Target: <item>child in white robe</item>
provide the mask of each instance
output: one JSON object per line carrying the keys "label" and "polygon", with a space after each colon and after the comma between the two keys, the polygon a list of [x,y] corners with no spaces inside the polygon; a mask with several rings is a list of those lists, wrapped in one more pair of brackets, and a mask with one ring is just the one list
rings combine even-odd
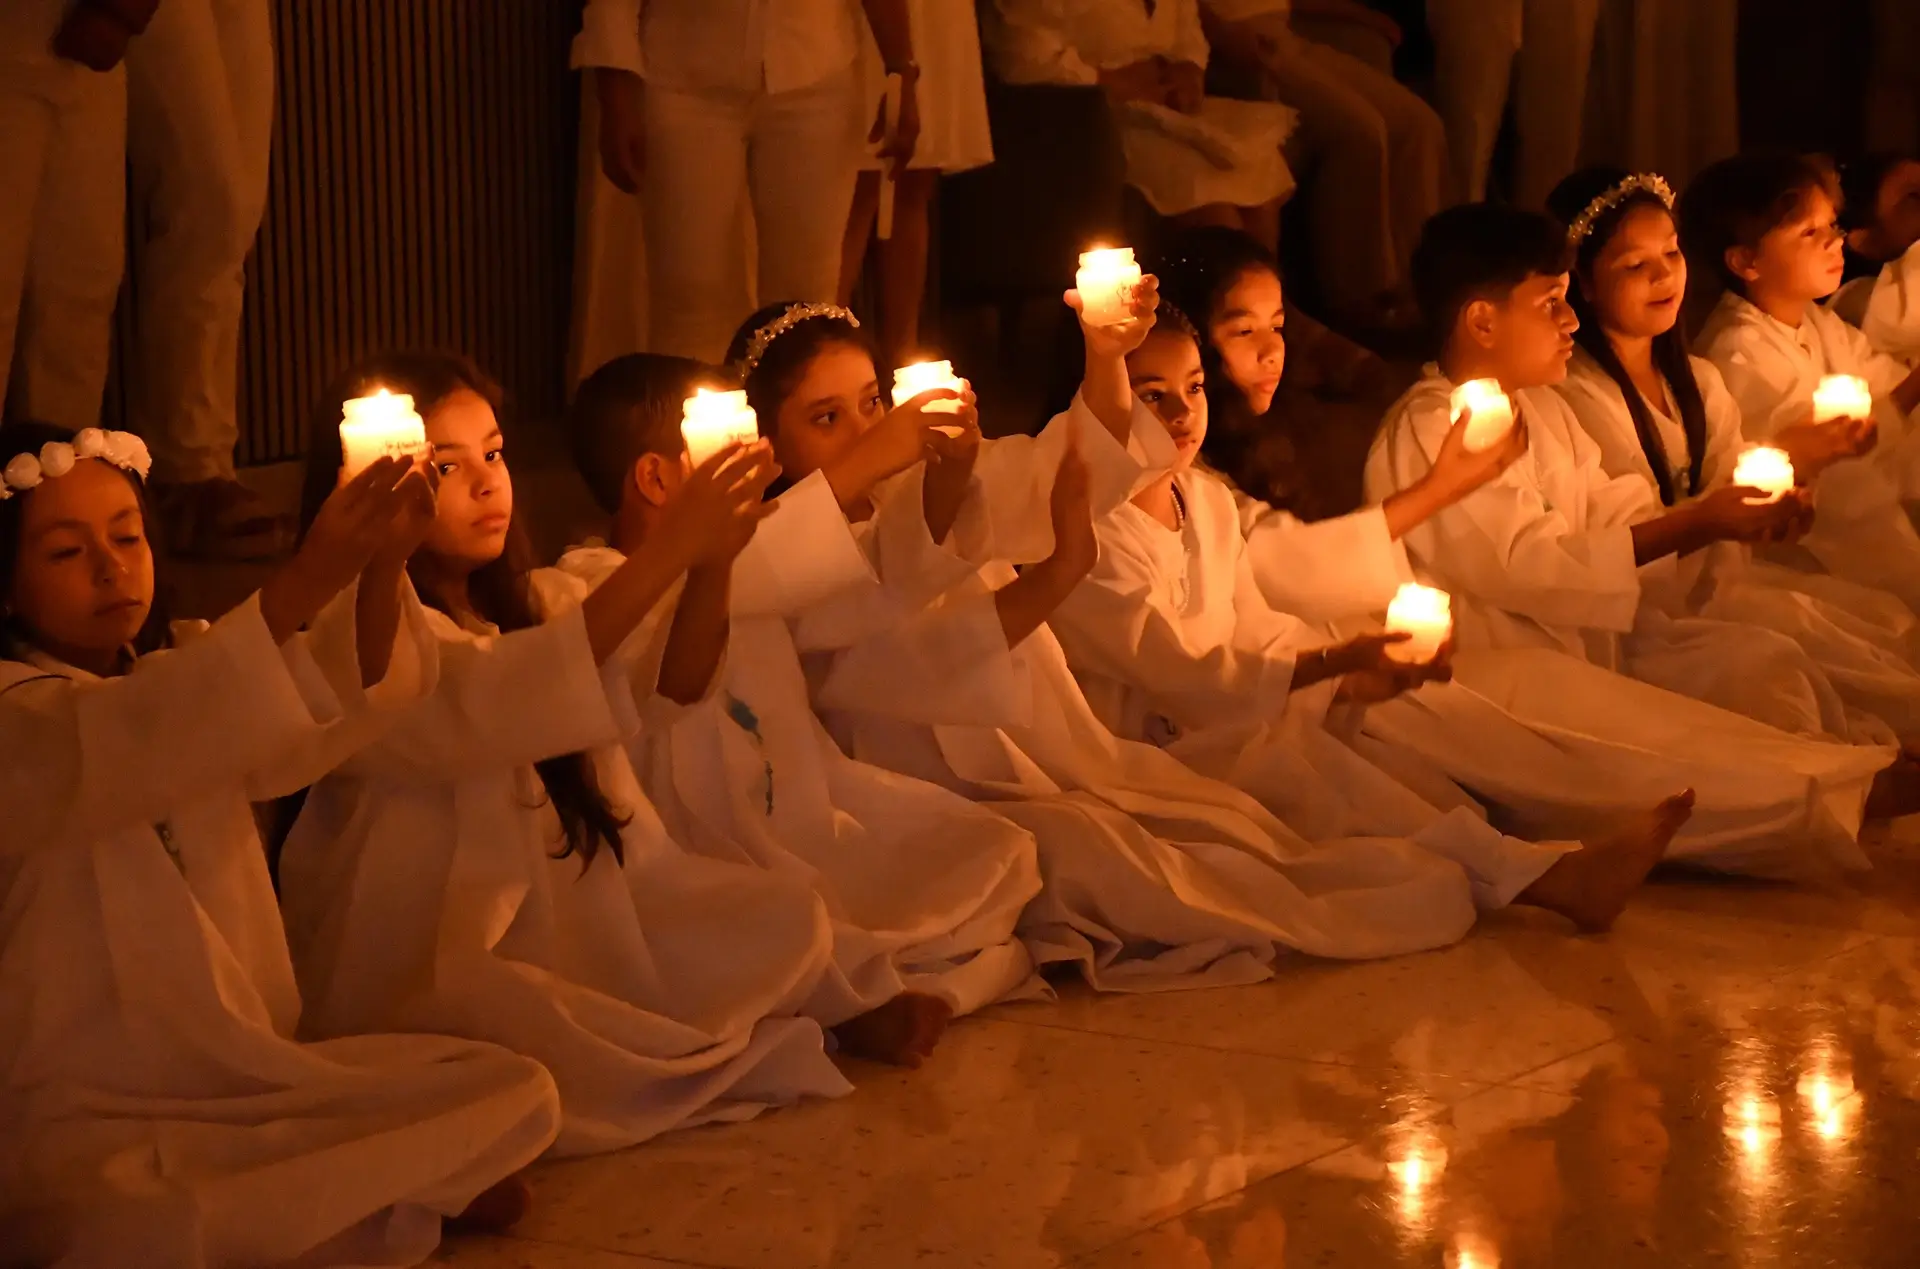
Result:
{"label": "child in white robe", "polygon": [[[1416,568],[1452,594],[1456,633],[1465,648],[1547,648],[1586,658],[1595,665],[1767,721],[1783,722],[1789,735],[1820,737],[1872,721],[1848,717],[1834,690],[1798,645],[1770,631],[1695,618],[1673,619],[1642,604],[1643,586],[1672,569],[1674,558],[1721,540],[1760,540],[1793,528],[1803,509],[1791,494],[1776,503],[1748,502],[1755,492],[1731,486],[1663,515],[1639,480],[1606,478],[1595,446],[1551,385],[1564,377],[1576,322],[1565,302],[1565,232],[1541,215],[1481,204],[1451,210],[1428,223],[1416,275],[1442,357],[1391,413],[1368,458],[1367,489],[1379,498],[1421,477],[1452,426],[1450,396],[1457,381],[1497,378],[1528,427],[1529,454],[1501,477],[1411,531],[1404,542]],[[1873,813],[1898,812],[1911,780],[1892,768],[1899,753],[1890,745],[1808,745],[1792,767],[1837,795],[1841,825],[1857,829],[1870,787],[1882,794]],[[1562,689],[1559,707],[1603,719],[1617,710],[1604,693],[1576,702]],[[1718,727],[1710,713],[1701,723],[1726,733],[1728,747],[1748,729]]]}
{"label": "child in white robe", "polygon": [[[1920,496],[1920,431],[1910,419],[1920,400],[1920,372],[1875,349],[1867,337],[1817,302],[1837,288],[1845,268],[1830,176],[1819,164],[1790,156],[1748,155],[1717,162],[1699,175],[1680,198],[1678,209],[1683,249],[1691,262],[1690,279],[1706,298],[1719,294],[1695,341],[1695,350],[1719,369],[1741,415],[1746,440],[1788,448],[1799,478],[1814,484],[1818,517],[1801,544],[1829,573],[1896,594],[1920,613],[1920,541],[1907,507]],[[1864,378],[1873,394],[1872,418],[1825,429],[1811,427],[1814,391],[1826,374]]]}
{"label": "child in white robe", "polygon": [[[675,839],[692,851],[809,879],[833,917],[835,965],[807,1010],[854,1052],[913,1066],[926,1056],[949,1018],[1007,997],[1044,992],[1014,927],[1041,883],[1031,835],[949,791],[846,758],[814,717],[795,630],[834,635],[803,646],[850,660],[871,689],[926,694],[947,690],[956,662],[973,660],[968,643],[948,637],[920,646],[929,627],[968,641],[1004,639],[1000,616],[985,593],[936,624],[922,621],[877,583],[845,517],[867,488],[817,471],[781,495],[778,510],[730,570],[691,569],[633,679],[647,722],[627,743],[637,772]],[[680,425],[682,402],[700,387],[723,386],[719,373],[684,359],[637,355],[612,361],[583,382],[568,416],[584,475],[612,519],[611,549],[580,548],[563,557],[559,568],[596,585],[627,556],[657,549],[664,513],[689,470]],[[876,483],[892,463],[920,456],[919,431],[972,414],[925,414],[910,402],[866,433],[864,450],[893,449],[901,457],[863,466]]]}
{"label": "child in white robe", "polygon": [[1827,302],[1828,308],[1864,333],[1873,347],[1911,366],[1920,364],[1920,159],[1880,153],[1847,163],[1841,170],[1840,224],[1844,231],[1845,281]]}
{"label": "child in white robe", "polygon": [[275,796],[325,770],[433,681],[432,645],[419,639],[416,620],[396,642],[407,600],[399,562],[432,518],[429,488],[404,460],[382,460],[328,500],[302,550],[243,604],[207,629],[173,631],[155,604],[154,554],[146,537],[145,446],[132,435],[14,423],[0,437],[0,775],[8,806],[0,873],[0,1124],[0,1257],[11,1263],[217,1269],[289,1264],[412,1265],[432,1253],[444,1219],[466,1213],[496,1228],[525,1209],[526,1190],[515,1174],[552,1141],[559,1113],[552,1081],[536,1063],[486,1044],[426,1035],[372,1035],[307,1045],[292,1037],[302,1009],[249,800]]}
{"label": "child in white robe", "polygon": [[[1575,241],[1574,284],[1568,298],[1581,322],[1569,375],[1557,388],[1597,446],[1607,476],[1638,478],[1665,507],[1683,506],[1696,496],[1730,484],[1742,444],[1740,413],[1713,364],[1689,356],[1677,323],[1688,272],[1664,181],[1600,167],[1569,176],[1548,201]],[[1647,589],[1643,602],[1676,616],[1697,615],[1749,623],[1789,637],[1807,651],[1848,705],[1885,723],[1906,743],[1920,739],[1920,677],[1910,661],[1914,615],[1897,597],[1823,574],[1796,571],[1756,561],[1747,547],[1723,541],[1676,561],[1675,576]]]}
{"label": "child in white robe", "polygon": [[[672,516],[673,546],[621,568],[589,597],[559,574],[529,577],[489,382],[459,358],[399,353],[372,360],[347,376],[333,403],[380,386],[409,393],[421,409],[439,480],[435,526],[407,567],[427,604],[443,672],[437,693],[401,717],[383,737],[313,787],[281,855],[281,895],[312,1031],[328,1036],[401,1028],[489,1039],[542,1061],[560,1089],[563,1113],[557,1155],[621,1148],[683,1125],[748,1117],[769,1106],[846,1092],[816,1023],[797,1014],[831,955],[826,914],[801,882],[687,854],[666,835],[619,744],[634,715],[622,644],[691,563],[724,560],[747,541],[773,468],[758,447],[720,452],[684,485]],[[339,470],[340,448],[318,426],[309,448],[308,502]]]}

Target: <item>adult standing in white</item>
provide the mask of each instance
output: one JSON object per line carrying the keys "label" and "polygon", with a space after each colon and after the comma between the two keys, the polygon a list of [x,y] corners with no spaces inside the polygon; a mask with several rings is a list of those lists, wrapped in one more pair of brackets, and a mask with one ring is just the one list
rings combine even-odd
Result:
{"label": "adult standing in white", "polygon": [[133,353],[133,421],[154,450],[156,499],[172,548],[183,553],[248,559],[272,555],[283,546],[288,522],[236,479],[238,356],[246,261],[260,226],[266,205],[274,98],[274,55],[268,0],[166,0],[127,57],[127,148],[135,200],[146,237],[136,258],[137,341]]}
{"label": "adult standing in white", "polygon": [[[865,130],[873,119],[856,65],[859,32],[852,0],[588,0],[572,63],[594,72],[602,166],[615,186],[641,196],[648,248],[650,351],[718,361],[744,312],[729,287],[741,197],[747,196],[755,211],[759,295],[822,301],[833,299]],[[914,62],[904,0],[859,0],[887,71],[904,77],[902,119],[918,119]],[[912,129],[903,126],[890,154],[899,162],[912,154]]]}
{"label": "adult standing in white", "polygon": [[1510,95],[1516,116],[1518,150],[1513,193],[1516,203],[1539,208],[1554,184],[1577,164],[1582,136],[1588,79],[1601,0],[1427,0],[1427,17],[1436,52],[1435,101],[1446,127],[1459,199],[1470,202],[1484,200],[1493,153]]}
{"label": "adult standing in white", "polygon": [[112,315],[124,258],[124,184],[126,73],[120,62],[134,30],[115,8],[63,0],[11,0],[0,7],[0,172],[5,172],[5,196],[0,198],[0,406],[12,403],[10,414],[77,429],[97,425],[107,371]]}

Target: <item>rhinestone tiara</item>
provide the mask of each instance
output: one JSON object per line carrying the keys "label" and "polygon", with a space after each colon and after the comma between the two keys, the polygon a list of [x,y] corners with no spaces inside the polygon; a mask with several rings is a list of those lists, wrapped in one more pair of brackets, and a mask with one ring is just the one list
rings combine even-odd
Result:
{"label": "rhinestone tiara", "polygon": [[740,364],[740,373],[743,380],[752,373],[774,341],[800,323],[817,318],[837,318],[858,329],[860,322],[850,310],[834,304],[808,302],[791,304],[779,315],[755,330],[750,338]]}
{"label": "rhinestone tiara", "polygon": [[1657,174],[1646,173],[1630,175],[1590,202],[1572,222],[1567,231],[1568,246],[1576,246],[1591,234],[1597,220],[1632,195],[1643,192],[1653,195],[1670,211],[1674,208],[1675,198],[1671,188],[1664,178]]}

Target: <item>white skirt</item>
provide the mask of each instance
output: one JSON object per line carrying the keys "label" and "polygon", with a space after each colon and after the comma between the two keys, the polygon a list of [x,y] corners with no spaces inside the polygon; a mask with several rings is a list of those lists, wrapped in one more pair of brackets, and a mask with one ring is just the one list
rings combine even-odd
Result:
{"label": "white skirt", "polygon": [[[917,88],[922,130],[909,168],[959,172],[991,164],[994,158],[984,88],[981,51],[975,10],[971,0],[907,0],[914,51],[921,72]],[[869,29],[865,32],[860,66],[865,98],[873,104],[865,115],[870,124],[885,89],[885,71]],[[864,170],[880,171],[879,157],[869,152],[862,165]]]}

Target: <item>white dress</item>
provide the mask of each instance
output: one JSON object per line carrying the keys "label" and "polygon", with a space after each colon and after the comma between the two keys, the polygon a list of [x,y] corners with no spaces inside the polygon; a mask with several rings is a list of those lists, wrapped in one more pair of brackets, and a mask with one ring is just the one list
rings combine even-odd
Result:
{"label": "white dress", "polygon": [[[1920,736],[1920,674],[1911,662],[1916,622],[1910,609],[1895,596],[1821,573],[1796,571],[1753,559],[1751,550],[1736,543],[1720,543],[1681,559],[1667,584],[1645,590],[1643,604],[1656,604],[1672,615],[1692,614],[1753,625],[1786,636],[1805,649],[1849,706],[1884,722],[1904,741]],[[1658,488],[1619,385],[1582,351],[1559,390],[1598,447],[1603,468],[1609,476],[1639,478],[1656,497]],[[1729,484],[1742,445],[1740,413],[1716,368],[1697,357],[1691,363],[1705,406],[1707,432],[1700,493]],[[1666,413],[1666,404],[1645,400],[1676,483],[1687,479],[1691,457],[1683,424]]]}
{"label": "white dress", "polygon": [[[921,69],[916,88],[922,126],[910,168],[953,173],[989,165],[994,159],[984,84],[978,18],[973,0],[906,0],[915,59]],[[866,115],[868,125],[885,90],[885,69],[869,27],[863,27],[860,71],[864,85],[863,100],[877,104]],[[864,169],[877,172],[883,166],[875,153],[863,161]]]}
{"label": "white dress", "polygon": [[[874,690],[914,693],[976,658],[965,643],[901,650],[917,623],[890,621],[899,611],[856,553],[837,593],[801,605],[788,615],[734,612],[726,656],[707,699],[681,708],[654,693],[658,655],[642,658],[633,678],[646,722],[627,742],[635,768],[674,839],[697,853],[801,879],[819,894],[833,921],[834,967],[809,1003],[808,1013],[829,1027],[878,1006],[907,988],[943,996],[961,1014],[1010,996],[1044,992],[1015,930],[1022,910],[1041,886],[1032,838],[1012,823],[952,793],[845,757],[814,716],[794,637],[795,624],[855,633],[834,638],[859,660],[855,672]],[[833,543],[854,541],[830,489],[816,474],[781,498],[781,514],[756,536],[754,546],[795,561],[834,556]],[[624,558],[609,549],[577,549],[561,559],[560,568],[596,586]],[[960,626],[974,643],[1003,639],[990,598]],[[853,620],[807,621],[806,613],[860,607]],[[665,604],[650,644],[660,651],[671,607]]]}
{"label": "white dress", "polygon": [[[1854,840],[1873,775],[1893,761],[1893,748],[1822,740],[1817,733],[1853,723],[1825,678],[1795,643],[1771,632],[1698,618],[1673,618],[1641,603],[1643,585],[1670,579],[1676,567],[1672,558],[1636,568],[1630,526],[1654,509],[1642,481],[1606,479],[1595,447],[1556,392],[1533,391],[1516,394],[1529,428],[1529,452],[1498,479],[1408,533],[1404,546],[1418,573],[1452,594],[1456,641],[1466,654],[1456,660],[1456,681],[1548,734],[1557,729],[1671,755],[1702,796],[1695,819],[1714,842],[1679,839],[1688,856],[1728,867],[1754,868],[1760,839],[1789,851],[1815,844],[1847,863],[1863,862]],[[1449,425],[1449,383],[1431,368],[1391,412],[1368,458],[1367,495],[1377,501],[1425,475]],[[1781,782],[1820,794],[1805,801],[1812,818],[1779,836],[1780,822],[1770,810],[1746,826],[1717,824],[1713,802],[1721,796],[1757,812]],[[1753,723],[1705,701],[1714,698],[1789,722],[1789,731]],[[1445,745],[1445,727],[1423,742],[1396,730],[1401,741]],[[1568,657],[1588,662],[1593,674],[1569,672]],[[1635,691],[1620,675],[1667,690]],[[1461,783],[1499,801],[1499,796],[1456,774]],[[1792,799],[1775,808],[1790,816]]]}
{"label": "white dress", "polygon": [[1894,358],[1910,368],[1920,363],[1920,242],[1897,259],[1887,263],[1872,278],[1861,277],[1843,286],[1828,302],[1827,307],[1861,330],[1874,350]]}
{"label": "white dress", "polygon": [[1810,420],[1813,394],[1822,375],[1845,374],[1866,378],[1874,394],[1879,437],[1875,450],[1864,458],[1842,460],[1823,471],[1815,487],[1816,523],[1801,545],[1833,575],[1892,593],[1920,612],[1920,539],[1902,504],[1920,498],[1920,429],[1902,415],[1888,394],[1909,374],[1902,362],[1875,350],[1865,335],[1822,307],[1811,304],[1798,328],[1786,325],[1731,292],[1721,299],[1696,341],[1696,351],[1718,368],[1741,416],[1745,440],[1762,444],[1783,428]]}
{"label": "white dress", "polygon": [[[1296,111],[1279,103],[1243,101],[1207,96],[1198,115],[1186,115],[1159,104],[1132,102],[1117,106],[1114,112],[1127,158],[1129,180],[1160,215],[1175,216],[1213,203],[1254,208],[1290,194],[1296,183],[1280,150],[1297,123]],[[1158,57],[1205,67],[1210,53],[1200,22],[1199,0],[1160,0],[1150,7],[1145,0],[997,0],[983,35],[998,78],[1013,84],[1097,84],[1099,72]]]}
{"label": "white dress", "polygon": [[[621,1148],[677,1127],[751,1115],[805,1095],[833,1096],[849,1089],[827,1056],[819,1024],[798,1014],[832,955],[827,915],[801,882],[689,854],[668,838],[618,742],[634,721],[631,691],[621,657],[596,668],[577,601],[584,589],[557,574],[542,573],[543,624],[503,636],[462,630],[438,613],[429,614],[440,643],[441,686],[375,743],[314,787],[281,856],[282,900],[312,1031],[328,1036],[403,1028],[488,1039],[542,1061],[560,1089],[564,1119],[553,1153],[565,1155]],[[589,752],[604,796],[629,821],[622,835],[625,864],[603,846],[590,865],[552,855],[564,838],[532,763],[579,750]]]}
{"label": "white dress", "polygon": [[237,1269],[274,1263],[398,1265],[422,1261],[438,1243],[440,1220],[535,1158],[554,1137],[559,1111],[552,1081],[535,1062],[489,1045],[429,1035],[370,1035],[305,1045],[292,1039],[302,1009],[249,800],[280,796],[312,778],[369,733],[356,727],[418,689],[433,671],[401,647],[384,683],[362,695],[351,650],[351,623],[318,623],[312,636],[277,647],[251,599],[200,636],[106,681],[47,659],[0,663],[0,783],[7,805],[0,875],[0,1238],[6,1260],[90,1269]]}

